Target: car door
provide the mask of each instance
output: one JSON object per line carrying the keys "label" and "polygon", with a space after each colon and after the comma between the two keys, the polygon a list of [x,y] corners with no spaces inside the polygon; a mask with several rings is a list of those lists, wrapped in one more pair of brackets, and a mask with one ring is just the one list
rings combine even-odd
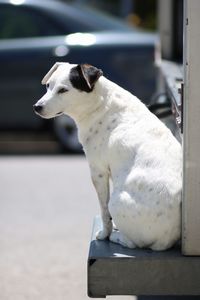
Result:
{"label": "car door", "polygon": [[2,4],[0,11],[0,76],[1,80],[0,87],[0,128],[38,128],[41,124],[42,120],[34,115],[32,111],[32,106],[42,94],[42,88],[40,84],[41,78],[49,68],[56,60],[63,59],[63,56],[67,55],[67,48],[62,50],[57,56],[56,50],[63,41],[55,37],[63,33],[61,28],[51,19],[32,7],[19,6],[7,4]]}

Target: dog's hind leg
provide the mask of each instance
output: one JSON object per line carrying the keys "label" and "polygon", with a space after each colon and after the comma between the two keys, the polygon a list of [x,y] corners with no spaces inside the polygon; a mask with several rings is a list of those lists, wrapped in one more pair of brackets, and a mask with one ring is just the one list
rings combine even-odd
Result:
{"label": "dog's hind leg", "polygon": [[132,249],[136,248],[136,246],[133,241],[129,240],[128,238],[118,231],[114,230],[111,234],[109,238],[111,242],[113,242]]}

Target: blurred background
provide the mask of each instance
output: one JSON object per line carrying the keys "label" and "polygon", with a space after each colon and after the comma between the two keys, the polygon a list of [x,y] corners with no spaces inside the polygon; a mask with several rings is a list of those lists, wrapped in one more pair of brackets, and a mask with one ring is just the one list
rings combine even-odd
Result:
{"label": "blurred background", "polygon": [[42,120],[33,113],[32,106],[41,96],[45,92],[45,88],[40,84],[42,78],[53,64],[57,61],[65,61],[73,63],[82,63],[86,62],[102,69],[105,76],[133,93],[148,105],[155,93],[156,81],[156,71],[154,61],[155,49],[157,41],[156,26],[156,11],[157,5],[156,0],[141,1],[137,0],[115,0],[103,1],[87,0],[66,1],[60,2],[52,0],[47,1],[33,0],[0,0],[0,76],[1,80],[0,89],[0,153],[23,153],[60,152],[81,153],[81,147],[77,139],[75,123],[69,118],[64,116],[51,120]]}
{"label": "blurred background", "polygon": [[[67,1],[45,0],[0,0],[0,188],[1,192],[0,203],[0,299],[15,300],[87,299],[87,257],[93,218],[99,211],[97,197],[91,183],[88,166],[77,138],[76,126],[69,117],[63,116],[50,120],[44,120],[34,114],[32,106],[44,93],[45,89],[40,82],[51,66],[57,61],[76,63],[88,63],[102,69],[105,76],[114,81],[137,96],[147,105],[155,105],[159,99],[161,104],[167,102],[167,98],[160,89],[160,82],[155,60],[159,61],[161,53],[159,45],[159,36],[160,28],[163,30],[161,37],[167,46],[162,52],[162,56],[180,62],[182,53],[180,34],[176,34],[181,31],[182,1],[130,0],[71,0]],[[115,299],[134,299],[134,297],[111,297]]]}

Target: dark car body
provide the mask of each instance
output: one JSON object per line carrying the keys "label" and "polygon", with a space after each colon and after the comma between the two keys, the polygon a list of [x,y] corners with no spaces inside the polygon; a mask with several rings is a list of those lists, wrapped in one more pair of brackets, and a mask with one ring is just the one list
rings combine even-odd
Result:
{"label": "dark car body", "polygon": [[0,0],[0,96],[0,129],[24,128],[22,129],[40,129],[46,121],[33,114],[32,106],[41,96],[45,90],[40,83],[42,78],[53,64],[57,61],[67,61],[73,63],[88,63],[102,69],[105,76],[133,93],[147,103],[154,92],[155,86],[154,50],[157,38],[155,34],[137,30],[119,21],[82,7],[69,5],[53,0]]}

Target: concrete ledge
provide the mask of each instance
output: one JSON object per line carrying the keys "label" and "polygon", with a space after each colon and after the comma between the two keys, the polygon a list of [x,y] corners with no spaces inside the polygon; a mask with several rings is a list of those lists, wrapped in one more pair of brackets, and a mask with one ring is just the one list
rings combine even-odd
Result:
{"label": "concrete ledge", "polygon": [[184,295],[200,295],[200,257],[186,257],[182,255],[178,247],[164,252],[154,252],[150,250],[145,250],[137,249],[131,250],[108,241],[97,241],[95,238],[95,233],[101,226],[101,221],[100,217],[96,217],[94,222],[92,238],[90,246],[88,261],[88,296],[94,298],[103,298],[109,295],[175,295],[179,296]]}

